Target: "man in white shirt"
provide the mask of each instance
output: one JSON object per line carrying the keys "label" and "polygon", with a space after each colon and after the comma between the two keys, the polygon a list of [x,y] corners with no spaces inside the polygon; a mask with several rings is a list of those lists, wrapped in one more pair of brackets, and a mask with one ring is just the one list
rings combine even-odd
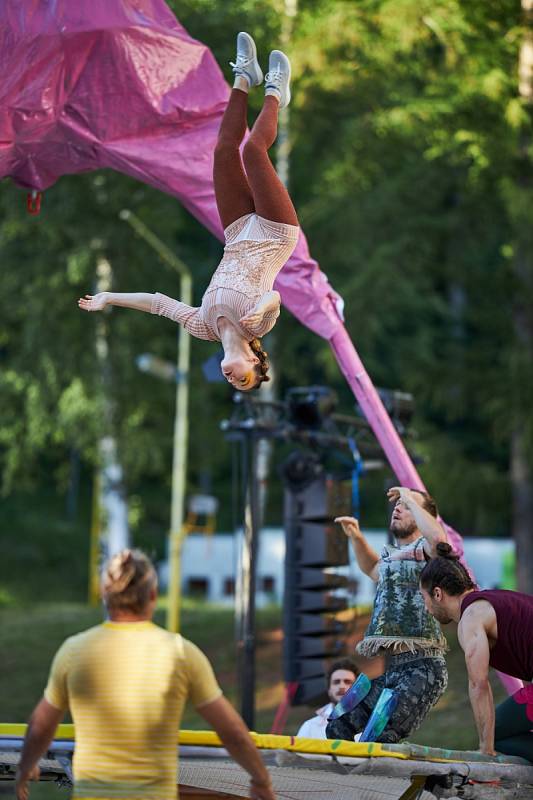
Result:
{"label": "man in white shirt", "polygon": [[327,692],[330,702],[317,710],[315,716],[303,722],[297,734],[298,737],[326,739],[326,726],[333,709],[357,678],[359,671],[354,661],[348,658],[343,658],[331,664],[326,676]]}

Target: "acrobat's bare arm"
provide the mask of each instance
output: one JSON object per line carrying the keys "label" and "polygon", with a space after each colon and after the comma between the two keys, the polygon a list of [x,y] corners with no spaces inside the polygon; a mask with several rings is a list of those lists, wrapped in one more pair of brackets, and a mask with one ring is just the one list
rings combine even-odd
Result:
{"label": "acrobat's bare arm", "polygon": [[126,293],[102,292],[95,295],[87,295],[77,301],[81,310],[89,312],[104,310],[108,306],[119,306],[166,317],[183,326],[187,332],[196,337],[207,340],[212,340],[216,339],[211,329],[201,316],[199,308],[190,306],[160,293]]}
{"label": "acrobat's bare arm", "polygon": [[88,295],[78,300],[79,309],[89,312],[104,310],[108,306],[118,306],[142,311],[150,313],[152,309],[152,305],[154,298],[154,294],[150,293],[127,293],[101,292],[94,295]]}

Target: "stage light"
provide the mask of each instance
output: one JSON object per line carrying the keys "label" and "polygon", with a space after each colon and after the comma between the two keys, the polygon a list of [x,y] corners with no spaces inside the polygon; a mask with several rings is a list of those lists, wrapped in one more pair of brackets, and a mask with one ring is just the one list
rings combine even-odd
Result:
{"label": "stage light", "polygon": [[284,481],[292,492],[302,491],[314,482],[323,473],[323,468],[320,457],[317,453],[309,451],[294,450],[287,458],[281,466],[280,471]]}
{"label": "stage light", "polygon": [[320,386],[313,386],[309,387],[299,387],[291,389],[287,392],[286,399],[289,421],[298,428],[316,430],[320,429],[336,408],[337,404],[337,395],[331,388]]}

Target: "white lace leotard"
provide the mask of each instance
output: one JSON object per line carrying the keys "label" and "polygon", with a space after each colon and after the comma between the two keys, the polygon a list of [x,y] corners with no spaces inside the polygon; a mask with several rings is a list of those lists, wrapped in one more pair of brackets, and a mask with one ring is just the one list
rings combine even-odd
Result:
{"label": "white lace leotard", "polygon": [[168,318],[182,325],[192,335],[198,338],[214,341],[220,340],[217,321],[221,317],[228,319],[248,342],[256,337],[260,338],[271,330],[279,315],[279,295],[277,309],[265,312],[258,323],[252,327],[244,327],[239,323],[242,317],[254,310],[265,293],[272,290],[275,278],[294,250],[299,234],[299,227],[270,221],[255,214],[246,215],[238,219],[225,229],[225,246],[222,259],[205,293],[200,307],[192,307],[160,293],[154,295],[151,312]]}

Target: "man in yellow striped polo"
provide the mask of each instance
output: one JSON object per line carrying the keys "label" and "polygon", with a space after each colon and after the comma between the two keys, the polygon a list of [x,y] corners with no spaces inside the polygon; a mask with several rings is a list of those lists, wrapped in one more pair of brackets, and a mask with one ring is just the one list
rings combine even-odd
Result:
{"label": "man in yellow striped polo", "polygon": [[177,797],[177,748],[179,727],[185,703],[188,697],[206,721],[216,730],[230,754],[251,775],[251,796],[257,800],[274,800],[270,777],[242,719],[224,697],[207,658],[192,642],[159,627],[152,622],[157,596],[157,576],[151,561],[139,550],[124,550],[109,561],[104,570],[102,580],[102,594],[110,620],[65,640],[54,658],[44,696],[31,716],[19,765],[16,788],[18,800],[28,800],[29,780],[35,777],[38,760],[47,749],[66,711],[70,709],[76,730],[76,745],[73,762],[74,783],[73,798],[80,800],[173,800]]}

